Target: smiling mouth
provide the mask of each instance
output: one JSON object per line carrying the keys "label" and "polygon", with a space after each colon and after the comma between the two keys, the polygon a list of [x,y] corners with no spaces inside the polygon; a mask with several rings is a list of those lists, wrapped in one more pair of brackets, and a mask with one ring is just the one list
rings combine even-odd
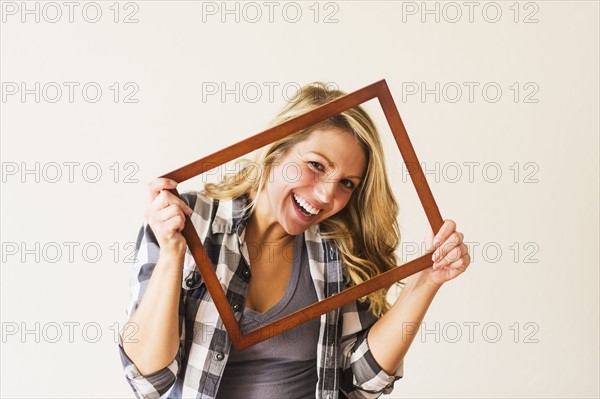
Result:
{"label": "smiling mouth", "polygon": [[309,204],[303,199],[301,197],[294,193],[292,193],[292,197],[294,202],[295,202],[296,206],[302,214],[308,217],[312,216],[316,216],[319,212],[320,214],[321,209],[317,209],[313,207]]}

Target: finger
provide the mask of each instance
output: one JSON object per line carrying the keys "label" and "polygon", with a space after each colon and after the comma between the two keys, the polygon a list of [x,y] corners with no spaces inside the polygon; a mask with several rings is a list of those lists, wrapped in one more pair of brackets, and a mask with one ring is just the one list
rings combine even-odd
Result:
{"label": "finger", "polygon": [[163,239],[170,240],[176,237],[180,233],[183,228],[184,224],[182,217],[178,215],[160,224],[155,233],[157,237],[161,237]]}
{"label": "finger", "polygon": [[176,216],[182,216],[181,214],[181,210],[177,207],[173,205],[170,205],[160,210],[156,213],[156,222],[161,223],[163,223],[172,218]]}
{"label": "finger", "polygon": [[449,264],[445,268],[449,270],[459,270],[460,272],[464,272],[469,264],[470,260],[470,258],[468,254],[466,254],[459,259]]}
{"label": "finger", "polygon": [[464,255],[459,259],[451,263],[446,267],[449,269],[457,269],[463,271],[465,271],[468,266],[470,263],[470,256],[468,253]]}
{"label": "finger", "polygon": [[456,223],[450,219],[446,219],[440,229],[436,234],[433,240],[434,246],[438,247],[440,244],[445,242],[449,237],[456,229]]}
{"label": "finger", "polygon": [[464,270],[469,265],[470,261],[470,254],[468,253],[463,253],[463,255],[458,259],[449,264],[449,267],[454,268],[458,268]]}
{"label": "finger", "polygon": [[192,208],[189,207],[186,202],[181,199],[181,198],[167,190],[163,190],[162,193],[166,198],[167,203],[170,205],[175,205],[188,215],[192,213]]}
{"label": "finger", "polygon": [[148,206],[149,210],[153,213],[157,213],[162,210],[168,208],[171,204],[171,203],[168,196],[169,192],[164,190],[161,190],[158,194]]}
{"label": "finger", "polygon": [[180,232],[182,231],[185,225],[185,218],[183,215],[177,214],[164,222],[165,227],[168,231],[173,232],[178,231],[176,232]]}
{"label": "finger", "polygon": [[148,203],[149,205],[162,190],[172,189],[176,188],[178,183],[171,179],[161,178],[157,178],[152,180],[148,183],[147,192],[147,197]]}
{"label": "finger", "polygon": [[151,202],[150,208],[157,212],[172,205],[175,205],[188,215],[192,213],[192,209],[181,199],[174,194],[166,190],[162,190],[156,197],[152,203]]}
{"label": "finger", "polygon": [[470,265],[471,261],[471,255],[467,252],[461,259],[463,260],[464,266],[463,265],[464,271]]}
{"label": "finger", "polygon": [[432,260],[436,262],[444,257],[451,251],[456,247],[457,247],[462,243],[460,234],[457,232],[453,232],[446,240],[444,243],[437,248],[432,257]]}
{"label": "finger", "polygon": [[181,212],[176,210],[174,206],[169,206],[156,215],[157,220],[154,224],[156,228],[156,234],[166,238],[173,238],[176,232],[181,231],[185,225],[185,216]]}
{"label": "finger", "polygon": [[[145,217],[151,226],[161,229],[163,228],[162,224],[166,221],[175,216],[180,214],[184,219],[183,211],[177,206],[173,205],[169,205],[163,208],[160,208],[160,205],[153,203],[152,207],[147,209]],[[156,202],[158,203],[158,199]]]}
{"label": "finger", "polygon": [[434,233],[431,226],[427,224],[426,239],[425,237],[426,248],[425,252],[429,252],[434,250],[435,248],[433,245]]}
{"label": "finger", "polygon": [[437,269],[439,267],[447,267],[451,265],[460,259],[467,253],[467,246],[461,243],[450,251],[442,258],[438,261],[434,263],[434,269]]}

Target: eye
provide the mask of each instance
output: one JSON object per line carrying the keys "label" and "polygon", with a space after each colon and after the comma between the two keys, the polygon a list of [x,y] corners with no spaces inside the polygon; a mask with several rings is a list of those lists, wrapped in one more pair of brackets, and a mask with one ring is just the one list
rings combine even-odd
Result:
{"label": "eye", "polygon": [[345,183],[348,183],[343,185],[345,186],[345,187],[352,190],[353,188],[354,190],[355,186],[353,182],[349,180],[344,180]]}
{"label": "eye", "polygon": [[323,167],[319,162],[313,161],[308,161],[308,163],[311,167],[311,168],[315,169],[319,171],[323,171]]}
{"label": "eye", "polygon": [[[323,171],[323,165],[318,162],[314,161],[308,161],[307,163],[309,164],[311,168],[316,170],[319,171]],[[350,190],[352,190],[356,187],[354,183],[351,181],[346,179],[346,180],[341,181],[342,185],[346,188]]]}

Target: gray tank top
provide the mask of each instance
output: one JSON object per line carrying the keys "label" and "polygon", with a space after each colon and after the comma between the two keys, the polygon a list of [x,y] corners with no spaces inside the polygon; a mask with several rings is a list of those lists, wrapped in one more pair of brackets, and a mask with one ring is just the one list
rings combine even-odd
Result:
{"label": "gray tank top", "polygon": [[[316,359],[320,324],[319,317],[239,352],[232,347],[217,394],[217,399],[248,398],[315,398],[317,378]],[[244,309],[240,322],[240,327],[243,333],[247,333],[318,301],[312,278],[310,272],[303,234],[298,234],[295,239],[295,251],[289,284],[281,300],[265,312],[261,313],[249,308]]]}

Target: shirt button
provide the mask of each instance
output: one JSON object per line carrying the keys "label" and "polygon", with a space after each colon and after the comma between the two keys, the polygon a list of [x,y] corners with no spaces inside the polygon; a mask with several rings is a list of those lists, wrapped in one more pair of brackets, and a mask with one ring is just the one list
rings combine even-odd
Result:
{"label": "shirt button", "polygon": [[245,268],[242,272],[242,273],[246,278],[250,277],[250,270],[246,269]]}
{"label": "shirt button", "polygon": [[235,311],[239,311],[240,307],[240,304],[236,303],[233,306],[233,310]]}
{"label": "shirt button", "polygon": [[221,361],[225,358],[224,357],[223,353],[217,352],[214,357],[215,357],[216,360]]}
{"label": "shirt button", "polygon": [[193,277],[189,277],[191,278],[186,279],[186,284],[189,288],[190,287],[194,284],[194,280]]}

